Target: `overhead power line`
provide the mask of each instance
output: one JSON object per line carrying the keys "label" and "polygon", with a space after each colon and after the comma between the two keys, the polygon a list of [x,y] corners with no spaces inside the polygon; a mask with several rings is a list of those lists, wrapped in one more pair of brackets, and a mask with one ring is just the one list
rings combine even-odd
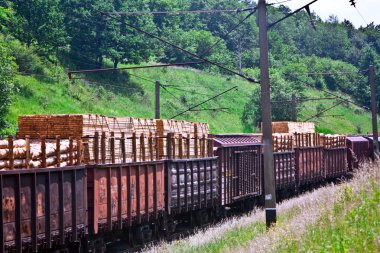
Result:
{"label": "overhead power line", "polygon": [[176,116],[171,117],[171,119],[173,119],[179,116],[184,114],[185,113],[194,109],[197,107],[210,101],[217,98],[218,97],[226,93],[236,89],[239,86],[235,86],[222,92],[204,101],[193,106],[182,112],[175,115]]}
{"label": "overhead power line", "polygon": [[[338,98],[332,97],[330,98],[303,98],[305,99],[301,98],[297,98],[297,102],[315,101],[326,100],[333,100]],[[293,101],[291,100],[280,100],[276,101],[270,101],[273,103],[288,103]]]}
{"label": "overhead power line", "polygon": [[214,108],[198,109],[193,109],[189,111],[195,111],[193,112],[200,111],[222,111],[230,109],[228,108],[220,107],[222,108]]}
{"label": "overhead power line", "polygon": [[309,17],[310,15],[310,11],[309,6],[318,1],[319,0],[313,0],[313,1],[309,3],[294,11],[293,12],[288,14],[284,17],[269,25],[268,24],[268,29],[272,28],[274,26],[284,20],[294,15],[304,9],[309,13]]}
{"label": "overhead power line", "polygon": [[358,9],[358,8],[355,7],[356,10],[360,16],[363,20],[364,22],[367,26],[368,28],[369,25],[362,14],[361,13]]}
{"label": "overhead power line", "polygon": [[156,68],[174,66],[192,65],[197,64],[201,64],[204,62],[186,62],[182,63],[177,63],[165,64],[155,65],[141,66],[127,67],[117,68],[113,68],[93,69],[80,70],[72,71],[68,71],[67,73],[69,77],[69,79],[72,79],[72,75],[74,74],[85,73],[104,72],[114,71],[123,70],[141,69],[150,68]]}
{"label": "overhead power line", "polygon": [[127,23],[124,21],[118,18],[112,16],[104,12],[102,12],[102,14],[108,16],[108,17],[118,21],[129,27],[142,33],[158,40],[163,43],[173,47],[193,57],[204,61],[205,62],[210,64],[216,66],[221,69],[228,72],[241,77],[245,79],[250,82],[256,83],[260,83],[258,81],[251,77],[243,75],[236,71],[230,69],[218,63],[209,60],[203,57],[189,51],[189,50],[182,48],[179,46],[173,43],[163,39],[160,37],[156,35],[146,31],[134,25]]}
{"label": "overhead power line", "polygon": [[170,85],[169,88],[170,88],[180,91],[186,92],[188,93],[201,95],[205,96],[209,96],[211,94],[206,94],[194,91],[195,90],[189,90],[178,88],[175,86]]}
{"label": "overhead power line", "polygon": [[171,92],[167,90],[166,86],[162,85],[160,85],[164,90],[174,98],[181,103],[182,103],[182,100],[176,96]]}
{"label": "overhead power line", "polygon": [[[358,103],[352,101],[341,96],[337,95],[332,92],[331,92],[324,90],[320,90],[339,99],[345,102],[353,104],[367,110],[369,110],[371,109]],[[316,88],[314,86],[300,79],[296,76],[293,76],[295,75],[289,73],[284,75],[288,77],[293,77],[297,79],[299,81],[310,87]]]}
{"label": "overhead power line", "polygon": [[210,52],[211,52],[211,50],[223,40],[225,40],[231,33],[237,29],[249,18],[256,12],[257,8],[253,8],[252,10],[244,19],[240,20],[238,24],[231,28],[228,32],[218,39],[219,40],[212,45],[204,52],[202,52],[201,56],[202,56]]}
{"label": "overhead power line", "polygon": [[350,71],[338,71],[336,72],[314,72],[298,73],[292,73],[293,76],[304,76],[309,75],[307,76],[316,75],[323,75],[321,76],[327,75],[331,75],[348,74],[358,74],[358,73]]}
{"label": "overhead power line", "polygon": [[332,106],[320,112],[304,121],[305,122],[306,122],[314,118],[319,116],[328,111],[338,106],[343,103],[345,102],[343,101],[341,101]]}
{"label": "overhead power line", "polygon": [[319,118],[324,117],[344,117],[344,115],[338,114],[334,115],[320,115],[318,116]]}
{"label": "overhead power line", "polygon": [[275,3],[270,3],[266,5],[271,5],[269,6],[274,5],[281,4],[292,1],[293,0],[289,0],[281,1],[281,2],[277,0],[274,0],[277,2]]}
{"label": "overhead power line", "polygon": [[243,9],[225,9],[199,10],[183,10],[163,11],[141,11],[121,12],[104,12],[108,14],[125,15],[146,15],[165,14],[179,14],[198,13],[239,13],[245,11],[250,11],[253,9],[251,8],[247,8]]}

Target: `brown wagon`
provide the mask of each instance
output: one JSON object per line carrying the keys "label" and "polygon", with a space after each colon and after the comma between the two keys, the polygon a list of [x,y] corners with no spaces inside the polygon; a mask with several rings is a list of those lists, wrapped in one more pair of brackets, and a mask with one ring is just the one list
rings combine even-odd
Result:
{"label": "brown wagon", "polygon": [[[369,148],[368,153],[369,159],[370,157],[373,161],[375,159],[374,148],[374,137],[372,136],[368,136],[364,137],[368,140],[369,140]],[[380,137],[378,137],[378,142],[380,141]]]}
{"label": "brown wagon", "polygon": [[330,179],[340,177],[345,175],[348,173],[347,156],[347,148],[331,148],[327,149],[323,149],[324,170],[324,176],[326,179]]}
{"label": "brown wagon", "polygon": [[218,201],[219,199],[219,190],[217,159],[216,157],[211,157],[207,158],[171,160],[166,161],[166,191],[167,211],[169,215],[176,214],[185,213],[202,209],[212,208],[219,205]]}
{"label": "brown wagon", "polygon": [[367,160],[368,159],[370,154],[369,151],[369,140],[363,137],[359,136],[349,136],[346,138],[347,150],[348,162],[348,166],[351,171],[358,168],[360,164]]}
{"label": "brown wagon", "polygon": [[296,166],[295,157],[295,152],[293,151],[290,151],[286,152],[274,152],[273,156],[274,160],[275,178],[276,186],[276,190],[280,190],[293,189],[295,188],[296,182],[295,175],[296,171],[295,164]]}
{"label": "brown wagon", "polygon": [[296,181],[299,186],[307,185],[317,183],[322,181],[324,177],[323,170],[323,147],[299,147],[295,149],[296,173]]}
{"label": "brown wagon", "polygon": [[220,190],[221,201],[222,205],[232,205],[248,198],[259,197],[262,193],[262,167],[261,144],[261,137],[247,134],[237,134],[233,135],[214,135],[215,146],[217,147],[216,153],[219,158],[219,173],[221,189]]}
{"label": "brown wagon", "polygon": [[164,189],[164,161],[155,161],[153,162],[143,162],[123,164],[94,165],[87,168],[88,178],[87,182],[88,186],[89,224],[89,230],[90,234],[97,234],[103,232],[108,232],[114,230],[119,230],[153,220],[158,218],[165,210]]}
{"label": "brown wagon", "polygon": [[0,234],[3,235],[0,252],[14,252],[31,251],[36,252],[42,249],[52,249],[70,245],[70,243],[77,242],[86,235],[87,223],[87,205],[86,178],[85,167],[80,166],[76,167],[71,167],[48,169],[18,170],[4,171],[0,171],[0,193],[2,200],[0,203]]}

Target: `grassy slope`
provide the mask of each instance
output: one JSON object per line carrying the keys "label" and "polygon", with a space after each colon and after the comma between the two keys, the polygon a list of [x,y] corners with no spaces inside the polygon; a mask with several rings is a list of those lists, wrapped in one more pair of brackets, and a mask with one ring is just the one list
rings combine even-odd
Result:
{"label": "grassy slope", "polygon": [[287,200],[277,206],[278,214],[277,226],[266,233],[264,211],[260,210],[242,217],[232,218],[189,237],[178,241],[165,243],[147,249],[149,253],[168,252],[378,252],[380,245],[380,214],[380,176],[378,172],[379,164],[366,166],[361,172],[356,174],[353,180],[339,185],[330,185],[302,195],[297,198]]}
{"label": "grassy slope", "polygon": [[[310,120],[315,122],[317,127],[321,130],[327,130],[327,132],[342,133],[363,133],[372,132],[372,126],[371,120],[372,120],[370,112],[357,106],[350,103],[346,104],[343,104],[323,114],[324,116],[333,115],[342,115],[340,116],[312,118],[314,119]],[[301,111],[302,116],[300,120],[305,120],[317,114],[316,108],[319,104],[323,104],[324,108],[327,109],[333,106],[338,100],[322,100],[320,101],[309,101],[304,104],[302,112]],[[304,93],[308,97],[332,97],[326,93],[315,90],[309,89]],[[349,97],[346,98],[350,99]]]}
{"label": "grassy slope", "polygon": [[[84,84],[70,84],[66,80],[54,81],[38,80],[33,77],[18,76],[19,92],[15,95],[13,104],[6,119],[12,124],[11,133],[16,131],[18,115],[45,113],[98,113],[111,116],[129,116],[150,118],[154,116],[154,83],[142,79],[135,76],[130,77],[132,81],[138,89],[143,89],[144,94],[133,92],[136,90],[126,87],[116,87],[120,92],[111,92],[107,86],[103,89],[99,89],[96,85],[88,83]],[[173,85],[167,89],[171,94],[164,90],[161,91],[161,112],[163,118],[169,118],[186,109],[236,85],[238,86],[238,90],[227,93],[217,99],[204,104],[199,108],[230,108],[225,112],[206,111],[186,113],[176,118],[185,120],[206,122],[210,124],[212,133],[243,132],[244,129],[240,119],[245,105],[254,89],[258,89],[258,85],[253,85],[242,80],[215,75],[189,69],[177,68],[167,68],[163,69],[152,69],[136,70],[130,73],[153,80],[159,80],[163,83]],[[354,133],[359,127],[363,133],[370,131],[370,114],[362,111],[353,106],[349,108],[340,106],[326,114],[344,114],[345,117],[316,119],[317,126],[325,130],[340,133]],[[309,116],[315,114],[316,103],[308,102],[301,113],[300,120],[304,120]],[[324,96],[318,91],[308,90],[307,95],[311,97]],[[332,101],[324,101],[326,109]],[[352,109],[361,113],[358,114],[352,113]]]}

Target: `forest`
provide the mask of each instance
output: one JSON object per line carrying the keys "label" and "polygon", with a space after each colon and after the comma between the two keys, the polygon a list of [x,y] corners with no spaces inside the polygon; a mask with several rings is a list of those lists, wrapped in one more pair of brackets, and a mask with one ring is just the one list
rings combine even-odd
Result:
{"label": "forest", "polygon": [[[162,43],[128,26],[130,24],[171,42],[187,50],[245,75],[259,79],[259,56],[257,16],[249,14],[256,5],[255,1],[179,0],[145,0],[133,1],[111,0],[37,0],[30,1],[19,0],[5,1],[0,2],[0,91],[2,95],[0,99],[0,129],[7,126],[6,116],[12,103],[12,94],[22,91],[25,87],[18,84],[17,76],[28,75],[49,79],[58,75],[63,76],[68,69],[93,69],[98,68],[143,65],[150,63],[177,63],[198,60],[193,57]],[[363,106],[370,106],[370,97],[368,81],[368,66],[372,63],[377,71],[380,67],[380,26],[372,23],[365,27],[355,28],[349,20],[340,20],[332,14],[328,20],[323,20],[314,12],[311,17],[303,10],[297,14],[283,21],[269,30],[270,56],[270,70],[273,100],[290,100],[292,95],[305,98],[305,90],[312,88],[319,90],[326,90],[339,94],[348,94],[354,102]],[[130,74],[125,71],[114,72],[104,74],[89,74],[82,77],[85,81],[95,79],[101,84],[112,83],[107,88],[117,93],[120,86],[135,88],[136,84],[130,80]],[[257,90],[251,94],[240,117],[242,122],[248,129],[259,124],[261,115],[259,94]],[[113,12],[184,11],[182,10],[231,10],[222,12],[206,13],[182,13],[141,15],[137,13],[130,15],[106,14]],[[268,5],[268,22],[272,23],[291,12],[289,8],[279,4]],[[274,120],[289,120],[290,104],[273,104],[272,112]],[[232,74],[213,65],[204,63],[190,66],[202,71],[227,76]],[[331,73],[327,75],[318,75],[318,73]],[[230,31],[240,23],[238,28]]]}

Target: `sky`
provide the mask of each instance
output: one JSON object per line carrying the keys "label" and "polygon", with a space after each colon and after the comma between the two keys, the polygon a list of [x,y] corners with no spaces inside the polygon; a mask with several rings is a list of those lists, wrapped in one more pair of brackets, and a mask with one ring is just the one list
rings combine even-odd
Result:
{"label": "sky", "polygon": [[[350,20],[354,25],[357,29],[361,26],[366,26],[373,21],[375,25],[380,25],[380,0],[355,0],[356,4],[356,9],[352,6],[349,0],[319,0],[310,6],[311,11],[316,13],[322,20],[326,20],[332,14],[338,16],[339,21],[343,21],[345,19]],[[291,0],[290,2],[281,3],[293,10],[297,9],[303,6],[312,1],[313,0]],[[271,3],[282,2],[286,0],[269,0],[266,2]],[[362,14],[363,18],[359,15],[358,11]]]}

